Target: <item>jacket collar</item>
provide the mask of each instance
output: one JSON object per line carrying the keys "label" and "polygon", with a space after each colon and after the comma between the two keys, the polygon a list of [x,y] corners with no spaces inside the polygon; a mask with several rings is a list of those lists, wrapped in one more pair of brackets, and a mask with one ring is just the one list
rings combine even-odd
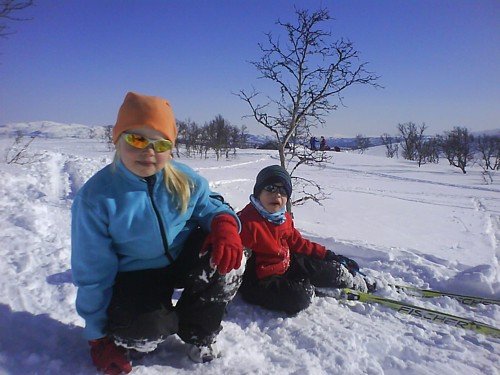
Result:
{"label": "jacket collar", "polygon": [[[120,176],[129,182],[139,186],[145,187],[146,182],[145,178],[137,176],[133,173],[124,165],[122,161],[118,159],[114,161],[115,166],[117,171]],[[163,170],[161,170],[156,173],[155,187],[163,181]]]}

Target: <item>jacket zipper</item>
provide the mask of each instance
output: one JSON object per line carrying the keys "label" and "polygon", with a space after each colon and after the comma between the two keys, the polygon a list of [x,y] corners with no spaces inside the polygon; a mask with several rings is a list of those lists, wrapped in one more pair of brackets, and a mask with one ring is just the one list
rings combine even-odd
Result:
{"label": "jacket zipper", "polygon": [[169,251],[168,243],[165,229],[158,209],[154,201],[153,196],[153,191],[156,179],[155,175],[145,178],[147,184],[148,192],[152,205],[154,211],[156,215],[159,225],[163,244],[165,251],[164,251],[166,256],[171,264],[175,261]]}

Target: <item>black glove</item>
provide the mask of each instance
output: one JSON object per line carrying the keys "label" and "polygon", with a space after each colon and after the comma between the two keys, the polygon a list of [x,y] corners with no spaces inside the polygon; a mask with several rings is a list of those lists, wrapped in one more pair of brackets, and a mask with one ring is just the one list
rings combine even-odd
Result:
{"label": "black glove", "polygon": [[360,267],[359,266],[356,261],[342,255],[338,255],[333,252],[334,251],[328,250],[327,249],[324,259],[326,261],[335,261],[345,266],[349,271],[352,275],[354,275],[359,272]]}

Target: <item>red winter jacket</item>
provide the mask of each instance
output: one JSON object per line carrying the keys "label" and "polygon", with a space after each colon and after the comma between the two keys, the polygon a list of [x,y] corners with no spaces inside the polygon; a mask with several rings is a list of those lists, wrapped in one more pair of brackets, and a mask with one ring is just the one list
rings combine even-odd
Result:
{"label": "red winter jacket", "polygon": [[286,216],[286,221],[282,224],[278,225],[274,224],[263,218],[250,202],[243,210],[238,213],[242,225],[242,229],[240,234],[244,247],[250,248],[253,252],[256,263],[256,272],[257,278],[261,279],[273,275],[281,275],[285,273],[289,267],[291,252],[305,254],[316,258],[323,259],[326,253],[326,248],[319,244],[315,243],[303,238],[299,231],[295,229],[292,217],[287,211]]}

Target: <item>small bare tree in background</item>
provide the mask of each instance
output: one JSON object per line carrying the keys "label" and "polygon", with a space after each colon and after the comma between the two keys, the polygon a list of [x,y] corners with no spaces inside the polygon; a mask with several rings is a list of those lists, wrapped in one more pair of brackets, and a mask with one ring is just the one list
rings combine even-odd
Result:
{"label": "small bare tree in background", "polygon": [[416,154],[416,159],[418,163],[419,167],[423,164],[430,163],[438,163],[439,161],[440,145],[440,141],[436,138],[429,138],[427,139],[421,139],[421,141],[417,143]]}
{"label": "small bare tree in background", "polygon": [[424,123],[419,126],[412,122],[402,123],[398,124],[398,130],[400,134],[402,141],[401,145],[402,151],[402,155],[405,159],[414,161],[418,159],[419,152],[417,152],[421,149],[424,139],[424,132],[427,127]]}
{"label": "small bare tree in background", "polygon": [[393,137],[386,133],[385,133],[380,136],[382,143],[386,148],[386,156],[389,158],[393,158],[394,156],[398,157],[398,152],[400,139],[397,137]]}
{"label": "small bare tree in background", "polygon": [[357,134],[355,140],[355,147],[361,155],[362,154],[371,146],[371,144],[370,139],[361,134]]}
{"label": "small bare tree in background", "polygon": [[184,140],[186,136],[187,126],[186,122],[176,120],[176,124],[177,128],[178,131],[177,136],[175,143],[175,153],[177,158],[180,158],[180,149],[179,147],[181,143],[184,143]]}
{"label": "small bare tree in background", "polygon": [[474,138],[468,131],[468,129],[464,127],[455,127],[452,131],[446,132],[442,139],[441,146],[444,154],[451,165],[459,168],[466,175],[466,165],[474,159],[473,144]]}
{"label": "small bare tree in background", "polygon": [[500,170],[500,136],[494,136],[482,135],[477,137],[475,142],[476,146],[477,153],[476,162],[480,165],[483,170],[482,175],[486,183],[493,183],[493,175],[496,171]]}
{"label": "small bare tree in background", "polygon": [[239,148],[246,148],[248,144],[248,140],[249,136],[248,129],[246,125],[242,125],[240,129],[239,128],[239,133],[237,139],[237,144]]}
{"label": "small bare tree in background", "polygon": [[[325,8],[312,12],[296,9],[297,23],[276,21],[283,29],[283,39],[267,34],[267,44],[259,44],[263,56],[257,61],[251,62],[263,78],[273,83],[277,93],[275,97],[269,95],[262,103],[257,100],[259,93],[254,90],[250,93],[242,90],[237,95],[250,106],[252,117],[276,137],[281,167],[287,168],[288,153],[286,147],[297,133],[297,128],[304,126],[311,128],[325,123],[325,117],[332,111],[337,109],[337,105],[329,101],[335,98],[342,103],[341,93],[352,85],[363,84],[378,86],[376,82],[379,77],[366,70],[366,63],[359,62],[359,54],[352,42],[342,39],[333,41],[331,32],[324,29],[324,24],[332,20],[328,12]],[[290,203],[287,208],[291,210]]]}
{"label": "small bare tree in background", "polygon": [[235,126],[231,125],[229,131],[229,146],[226,151],[226,158],[230,158],[229,157],[230,150],[232,153],[235,156],[237,148],[244,148],[246,145],[248,137],[247,129],[244,125],[239,128]]}
{"label": "small bare tree in background", "polygon": [[213,149],[215,152],[217,160],[219,160],[222,154],[226,153],[226,151],[229,147],[230,131],[230,125],[228,121],[224,119],[222,115],[219,114],[205,126],[207,129],[206,136],[207,136],[206,140],[208,144],[209,148]]}
{"label": "small bare tree in background", "polygon": [[34,5],[33,0],[0,0],[0,37],[6,38],[9,35],[13,34],[15,32],[9,32],[7,24],[8,21],[24,21],[31,20],[31,18],[22,18],[18,16],[19,11],[21,11]]}
{"label": "small bare tree in background", "polygon": [[113,140],[113,129],[114,125],[105,125],[104,128],[104,134],[103,136],[106,143],[107,147],[109,151],[113,151],[115,150],[115,146]]}
{"label": "small bare tree in background", "polygon": [[176,141],[176,148],[177,156],[180,157],[179,147],[182,143],[185,147],[186,156],[190,157],[192,153],[196,153],[199,152],[199,144],[201,136],[201,129],[199,125],[195,122],[189,119],[185,121],[177,121],[178,131],[178,137]]}

